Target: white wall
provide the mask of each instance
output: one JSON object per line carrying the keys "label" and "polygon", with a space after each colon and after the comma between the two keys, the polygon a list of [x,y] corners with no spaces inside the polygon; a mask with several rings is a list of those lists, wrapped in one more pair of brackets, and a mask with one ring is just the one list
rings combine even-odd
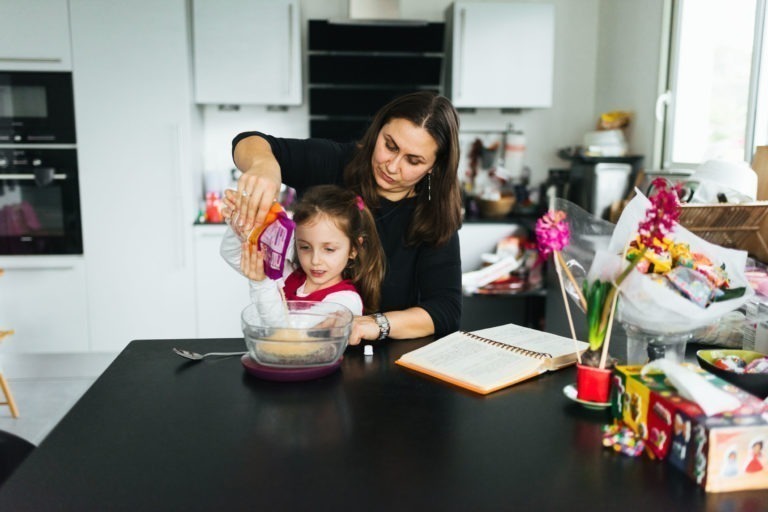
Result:
{"label": "white wall", "polygon": [[654,113],[656,97],[663,90],[665,79],[664,72],[659,65],[665,61],[662,55],[662,41],[665,35],[665,12],[670,0],[601,0],[599,12],[599,38],[596,58],[597,66],[597,77],[595,85],[595,110],[597,114],[613,110],[630,110],[635,114],[629,131],[629,145],[632,153],[645,155],[645,168],[659,168],[659,161],[653,161],[654,139],[660,135],[661,126],[656,122]]}
{"label": "white wall", "polygon": [[[527,140],[526,164],[532,168],[532,182],[537,183],[545,179],[549,168],[563,168],[569,165],[556,156],[556,149],[580,143],[585,131],[591,130],[596,121],[595,98],[598,44],[598,22],[601,6],[600,0],[533,0],[538,3],[554,4],[556,13],[553,106],[547,109],[528,110],[518,114],[502,114],[497,110],[490,109],[461,114],[462,130],[504,130],[509,123],[525,132]],[[226,171],[232,168],[230,145],[232,137],[242,130],[256,129],[280,136],[301,138],[308,136],[308,112],[305,88],[305,105],[289,109],[285,112],[269,112],[265,107],[243,106],[238,112],[224,112],[213,106],[204,106],[204,166],[206,170]],[[431,21],[443,21],[446,8],[452,3],[448,0],[400,0],[400,16],[404,19],[425,19]],[[347,16],[347,0],[324,1],[302,0],[302,27],[306,28],[306,19],[342,18]],[[489,59],[503,61],[503,49],[492,49]],[[462,137],[463,150],[467,150],[475,135],[468,133]],[[306,34],[302,34],[305,64],[303,78],[306,86]]]}

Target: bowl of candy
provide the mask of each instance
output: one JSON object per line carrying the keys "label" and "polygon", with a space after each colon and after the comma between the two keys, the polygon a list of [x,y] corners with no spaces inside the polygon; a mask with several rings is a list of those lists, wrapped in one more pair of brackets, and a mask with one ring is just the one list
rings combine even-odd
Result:
{"label": "bowl of candy", "polygon": [[296,301],[275,301],[249,305],[241,313],[241,323],[245,342],[251,359],[260,365],[276,369],[304,369],[337,365],[346,348],[351,330],[353,316],[350,310],[343,305],[330,302]]}
{"label": "bowl of candy", "polygon": [[768,396],[768,355],[748,350],[713,349],[697,351],[696,355],[701,367],[723,379],[761,398]]}

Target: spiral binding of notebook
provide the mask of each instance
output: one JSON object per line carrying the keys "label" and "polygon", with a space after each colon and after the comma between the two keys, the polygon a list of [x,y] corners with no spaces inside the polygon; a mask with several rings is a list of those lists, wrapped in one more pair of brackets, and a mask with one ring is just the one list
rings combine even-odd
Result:
{"label": "spiral binding of notebook", "polygon": [[464,335],[490,345],[498,347],[503,349],[530,357],[540,359],[552,359],[552,354],[525,349],[483,337],[467,331],[461,331]]}

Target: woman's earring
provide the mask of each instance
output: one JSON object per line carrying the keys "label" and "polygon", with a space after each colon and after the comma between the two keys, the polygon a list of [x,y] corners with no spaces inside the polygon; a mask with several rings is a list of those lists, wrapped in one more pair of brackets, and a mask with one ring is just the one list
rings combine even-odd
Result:
{"label": "woman's earring", "polygon": [[428,201],[431,201],[431,173],[429,173],[428,176]]}

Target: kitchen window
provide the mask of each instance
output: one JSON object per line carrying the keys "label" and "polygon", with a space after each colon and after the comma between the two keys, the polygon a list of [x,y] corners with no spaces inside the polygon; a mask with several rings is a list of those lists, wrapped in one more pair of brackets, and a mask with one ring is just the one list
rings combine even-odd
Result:
{"label": "kitchen window", "polygon": [[764,37],[766,0],[672,0],[672,14],[667,92],[660,97],[657,106],[657,119],[664,124],[662,159],[664,168],[690,168],[712,159],[751,162],[756,146],[768,144],[768,81]]}

